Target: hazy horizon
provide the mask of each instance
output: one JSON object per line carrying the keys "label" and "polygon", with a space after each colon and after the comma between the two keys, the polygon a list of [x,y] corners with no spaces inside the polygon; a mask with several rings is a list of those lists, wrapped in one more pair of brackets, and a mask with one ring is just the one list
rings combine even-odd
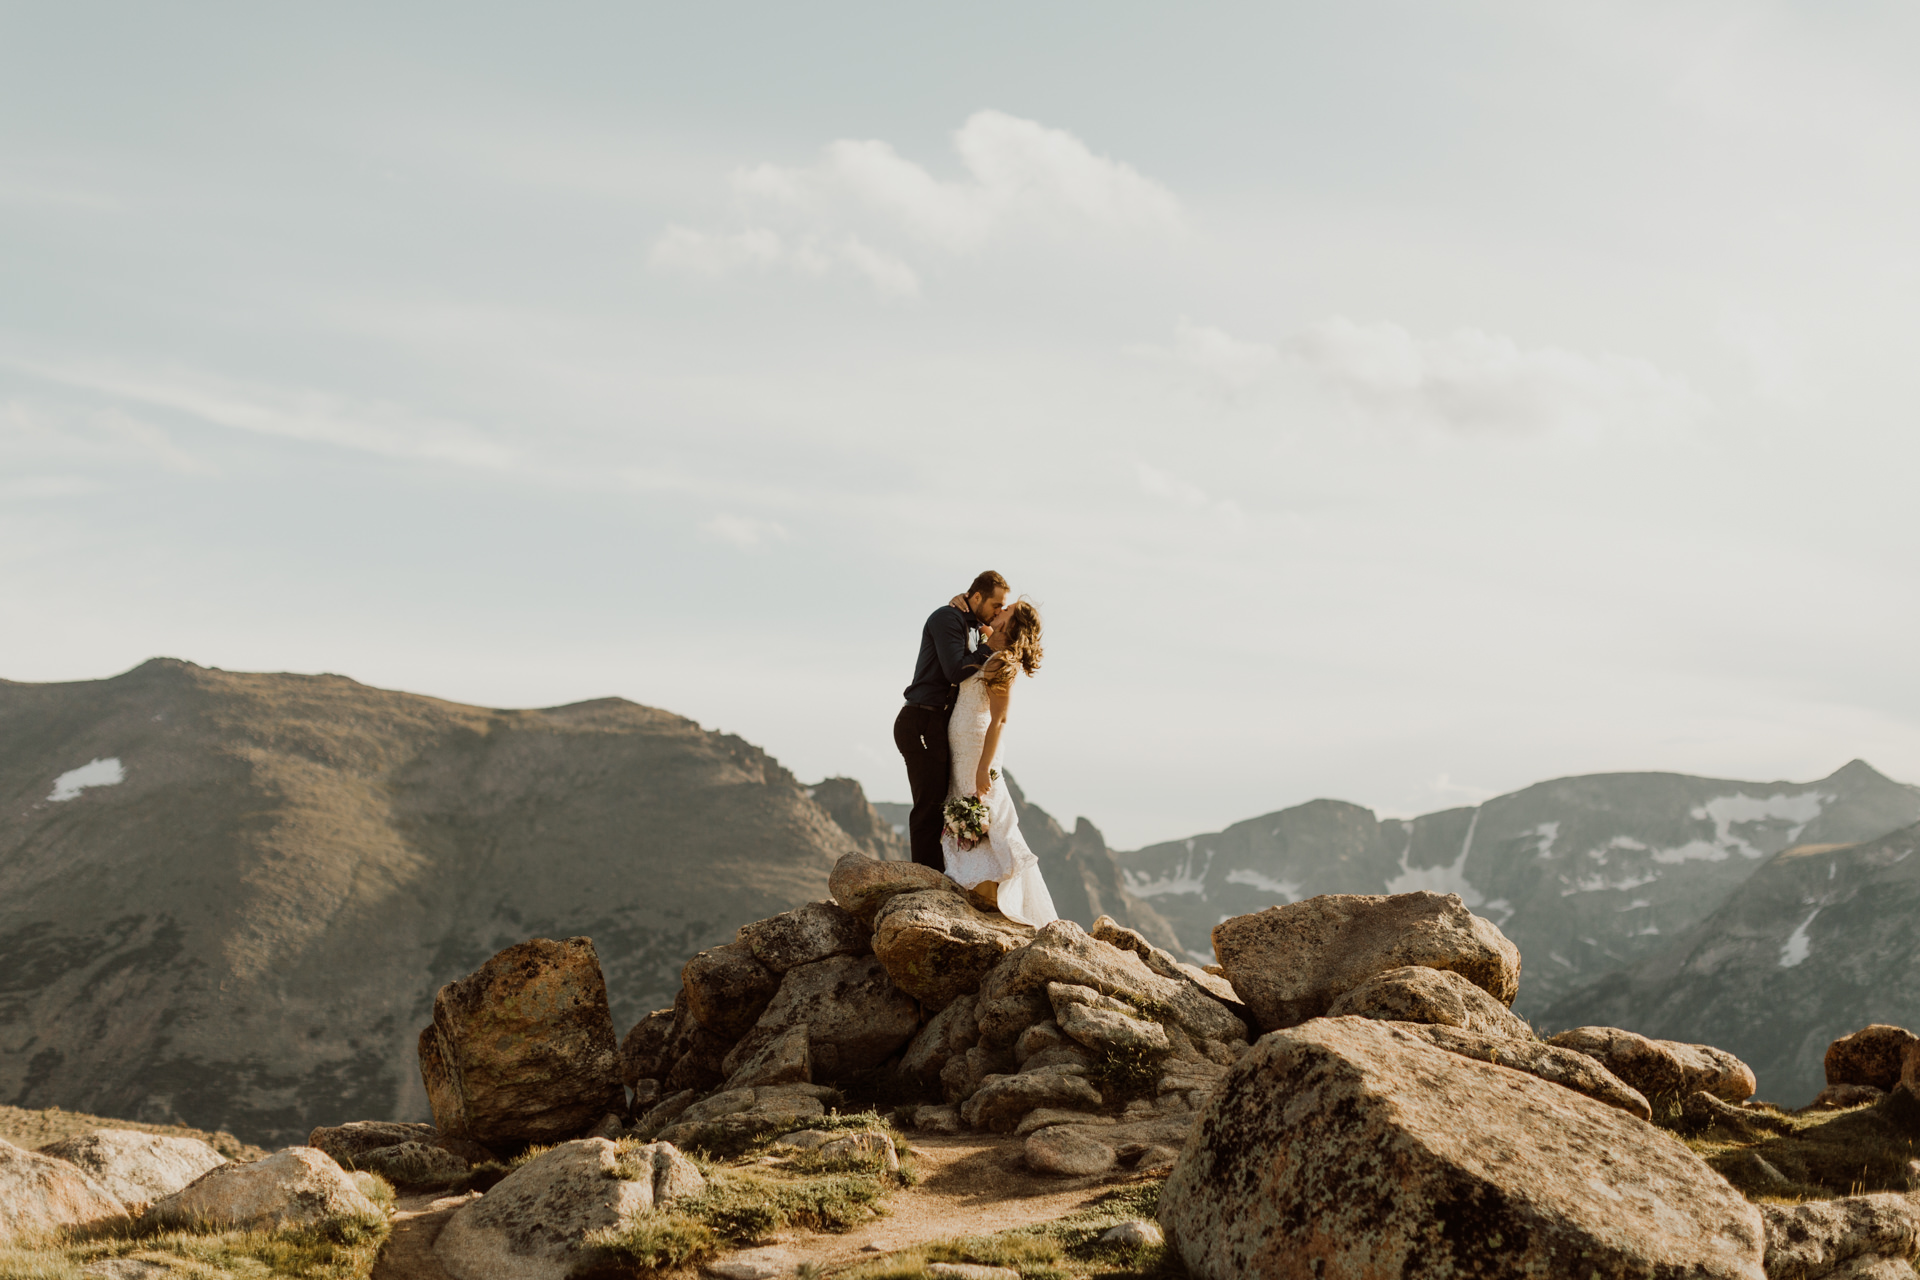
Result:
{"label": "hazy horizon", "polygon": [[1475,801],[1553,777],[1625,770],[1806,781],[1861,757],[1892,778],[1920,778],[1915,430],[1920,92],[1903,65],[1920,12],[1780,4],[1157,6],[708,6],[692,11],[559,3],[528,14],[339,5],[300,13],[192,2],[162,10],[12,7],[0,28],[0,591],[9,605],[0,676],[24,682],[105,678],[159,653],[238,670],[340,671],[366,683],[501,708],[623,696],[744,736],[807,780],[847,773],[882,801],[907,791],[888,733],[925,613],[990,566],[1044,607],[1048,658],[1016,696],[1007,760],[1046,809],[1095,821],[1119,849],[1195,833],[1325,795],[1401,816]]}

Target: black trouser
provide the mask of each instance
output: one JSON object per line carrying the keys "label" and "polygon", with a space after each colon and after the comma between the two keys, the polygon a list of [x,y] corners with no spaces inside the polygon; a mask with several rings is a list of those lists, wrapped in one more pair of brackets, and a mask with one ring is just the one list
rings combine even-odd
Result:
{"label": "black trouser", "polygon": [[951,708],[936,710],[910,705],[903,706],[894,724],[894,740],[906,763],[913,805],[908,825],[913,861],[938,869],[945,869],[941,843],[945,803],[949,788],[951,761],[948,730]]}

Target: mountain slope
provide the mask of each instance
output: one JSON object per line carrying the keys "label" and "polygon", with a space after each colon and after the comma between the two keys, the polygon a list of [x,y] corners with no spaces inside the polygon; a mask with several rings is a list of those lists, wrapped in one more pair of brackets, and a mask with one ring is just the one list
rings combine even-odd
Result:
{"label": "mountain slope", "polygon": [[343,677],[241,674],[157,659],[115,679],[47,685],[0,683],[0,1101],[223,1129],[265,1144],[298,1139],[318,1120],[424,1114],[414,1041],[438,986],[528,935],[594,937],[620,1029],[669,1000],[692,951],[729,939],[738,925],[823,896],[832,862],[857,846],[786,771],[759,749],[665,712],[611,699],[537,711],[496,711],[370,688]]}
{"label": "mountain slope", "polygon": [[1713,911],[1770,856],[1795,843],[1848,843],[1872,838],[1920,819],[1920,788],[1888,780],[1863,762],[1857,761],[1814,783],[1752,783],[1663,774],[1606,774],[1549,781],[1470,807],[1384,822],[1362,807],[1324,799],[1236,824],[1226,830],[1118,854],[1128,888],[1167,917],[1192,952],[1211,962],[1205,940],[1220,919],[1323,893],[1458,892],[1469,906],[1497,922],[1520,948],[1526,963],[1516,1010],[1532,1018],[1572,991],[1655,952]]}
{"label": "mountain slope", "polygon": [[1824,1084],[1822,1057],[1832,1040],[1875,1021],[1920,1029],[1920,855],[1920,823],[1871,841],[1851,845],[1805,844],[1780,852],[1757,871],[1716,912],[1662,951],[1554,1003],[1542,1019],[1555,1029],[1603,1023],[1659,1037],[1709,1042],[1734,1052],[1754,1068],[1764,1096],[1787,1105],[1807,1102]]}

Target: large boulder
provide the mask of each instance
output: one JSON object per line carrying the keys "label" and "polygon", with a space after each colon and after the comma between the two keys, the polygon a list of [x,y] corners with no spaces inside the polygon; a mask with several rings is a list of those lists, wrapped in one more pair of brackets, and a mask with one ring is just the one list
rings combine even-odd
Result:
{"label": "large boulder", "polygon": [[806,1023],[789,1026],[782,1034],[765,1042],[760,1049],[737,1067],[728,1078],[726,1089],[731,1090],[761,1086],[811,1082],[810,1030]]}
{"label": "large boulder", "polygon": [[421,1037],[422,1071],[438,1132],[488,1145],[553,1142],[580,1133],[609,1112],[624,1113],[627,1099],[619,1076],[618,1053],[603,976],[590,938],[533,939],[500,952],[474,973],[442,987],[435,997],[433,1024]]}
{"label": "large boulder", "polygon": [[1393,1024],[1358,1018],[1320,1019],[1265,1036],[1239,1061],[1207,1106],[1161,1194],[1159,1218],[1191,1274],[1199,1280],[1457,1275],[1501,1277],[1579,1276],[1586,1280],[1664,1276],[1719,1280],[1762,1280],[1763,1234],[1758,1210],[1671,1136],[1611,1108],[1522,1072],[1448,1053]]}
{"label": "large boulder", "polygon": [[1539,1041],[1463,1030],[1458,1027],[1398,1022],[1399,1027],[1451,1053],[1527,1073],[1626,1112],[1642,1120],[1651,1120],[1651,1108],[1645,1097],[1586,1054]]}
{"label": "large boulder", "polygon": [[1325,1016],[1361,1016],[1381,1020],[1441,1025],[1472,1032],[1532,1041],[1533,1036],[1530,1026],[1510,1009],[1456,972],[1419,966],[1406,966],[1372,977],[1340,995],[1329,1005]]}
{"label": "large boulder", "polygon": [[735,941],[748,947],[755,958],[774,974],[782,974],[792,968],[841,955],[859,955],[871,949],[871,930],[846,909],[833,902],[817,902],[740,927]]}
{"label": "large boulder", "polygon": [[1653,1039],[1615,1027],[1580,1027],[1549,1036],[1548,1043],[1587,1054],[1646,1097],[1680,1100],[1699,1089],[1729,1102],[1739,1102],[1753,1095],[1757,1082],[1751,1068],[1729,1052],[1707,1045]]}
{"label": "large boulder", "polygon": [[959,892],[958,886],[941,872],[918,863],[877,860],[854,852],[839,859],[829,876],[829,890],[835,902],[862,923],[871,927],[879,910],[890,899],[900,893],[934,889]]}
{"label": "large boulder", "polygon": [[441,1266],[457,1280],[557,1280],[612,1270],[606,1251],[587,1241],[595,1232],[625,1228],[642,1216],[704,1189],[704,1180],[692,1163],[666,1142],[625,1149],[603,1138],[567,1141],[521,1165],[484,1195],[453,1213],[432,1248]]}
{"label": "large boulder", "polygon": [[1103,1104],[1102,1094],[1081,1073],[1065,1067],[1052,1067],[1008,1075],[989,1075],[961,1107],[961,1117],[970,1127],[1012,1133],[1022,1117],[1036,1108],[1095,1110]]}
{"label": "large boulder", "polygon": [[738,942],[698,952],[683,967],[681,976],[688,1009],[699,1024],[726,1041],[735,1041],[754,1025],[780,985],[780,976],[760,962],[747,945]]}
{"label": "large boulder", "polygon": [[[1049,983],[1048,994],[1055,1017],[1053,1024],[1062,1034],[1095,1053],[1160,1058],[1172,1052],[1172,1046],[1167,1029],[1158,1022],[1138,1016],[1135,1007],[1079,984]],[[1047,1039],[1044,1033],[1034,1034],[1049,1024],[1041,1023],[1015,1043],[1016,1060],[1024,1061],[1038,1051],[1034,1041]]]}
{"label": "large boulder", "polygon": [[1140,956],[1093,938],[1074,922],[1059,920],[1038,929],[1030,943],[1007,954],[983,979],[979,992],[982,1039],[998,1039],[988,1026],[989,1011],[1038,994],[1038,1016],[1027,1018],[1005,1036],[1008,1044],[1027,1026],[1051,1014],[1044,994],[1050,982],[1089,987],[1118,999],[1201,1040],[1245,1041],[1248,1028],[1229,1008],[1196,983],[1155,973]]}
{"label": "large boulder", "polygon": [[135,1213],[152,1202],[182,1189],[203,1174],[227,1161],[212,1146],[198,1139],[116,1129],[101,1129],[63,1139],[39,1148],[41,1154],[63,1160],[86,1171],[100,1185]]}
{"label": "large boulder", "polygon": [[735,1151],[753,1139],[766,1134],[788,1132],[825,1113],[824,1100],[835,1092],[824,1086],[797,1083],[722,1091],[685,1108],[674,1122],[659,1130],[655,1137],[683,1148],[696,1148],[724,1154]]}
{"label": "large boulder", "polygon": [[666,1008],[649,1013],[632,1027],[621,1043],[619,1051],[619,1073],[623,1084],[632,1089],[642,1080],[662,1080],[675,1063],[666,1055],[675,1027],[675,1008]]}
{"label": "large boulder", "polygon": [[897,894],[884,903],[875,918],[872,947],[896,985],[934,1012],[945,1008],[959,998],[977,991],[984,975],[1008,952],[1030,940],[1034,929],[976,909],[960,894],[945,890],[923,890]]}
{"label": "large boulder", "polygon": [[1910,1194],[1880,1193],[1790,1204],[1761,1204],[1766,1234],[1765,1268],[1769,1280],[1817,1280],[1821,1277],[1845,1275],[1850,1265],[1858,1276],[1870,1275],[1861,1264],[1896,1263],[1909,1268],[1920,1251],[1920,1198]]}
{"label": "large boulder", "polygon": [[0,1244],[16,1235],[105,1223],[127,1214],[121,1201],[84,1170],[62,1159],[22,1149],[0,1138]]}
{"label": "large boulder", "polygon": [[704,1026],[693,1013],[687,990],[683,987],[676,995],[665,1045],[659,1056],[665,1072],[659,1078],[662,1089],[668,1093],[689,1089],[704,1091],[720,1083],[728,1075],[723,1066],[726,1057],[740,1037],[723,1035]]}
{"label": "large boulder", "polygon": [[306,1145],[322,1151],[344,1167],[352,1167],[358,1158],[372,1151],[407,1142],[427,1143],[436,1140],[438,1132],[433,1125],[413,1122],[383,1121],[357,1121],[335,1126],[317,1126],[310,1131]]}
{"label": "large boulder", "polygon": [[360,1189],[336,1161],[313,1147],[289,1147],[253,1162],[221,1164],[181,1190],[154,1202],[142,1220],[158,1227],[269,1231],[287,1228],[324,1228],[351,1221],[372,1225],[385,1220],[385,1214]]}
{"label": "large boulder", "polygon": [[1883,1024],[1873,1024],[1832,1042],[1824,1056],[1825,1080],[1830,1085],[1865,1085],[1889,1091],[1901,1081],[1905,1061],[1908,1054],[1920,1049],[1920,1037],[1901,1027]]}
{"label": "large boulder", "polygon": [[1417,892],[1397,895],[1323,895],[1222,921],[1211,934],[1223,971],[1263,1032],[1293,1026],[1326,1013],[1335,999],[1372,978],[1407,965],[1454,971],[1508,1007],[1517,993],[1521,961],[1518,950],[1493,923],[1471,913],[1457,895]]}
{"label": "large boulder", "polygon": [[1103,915],[1097,918],[1088,932],[1095,939],[1140,956],[1149,968],[1165,977],[1193,982],[1244,1019],[1244,1007],[1237,993],[1225,978],[1209,972],[1154,945],[1140,932],[1120,925],[1109,916]]}
{"label": "large boulder", "polygon": [[355,1162],[355,1168],[374,1173],[399,1186],[423,1186],[447,1183],[469,1171],[469,1162],[443,1147],[421,1142],[410,1141],[362,1153]]}
{"label": "large boulder", "polygon": [[723,1073],[732,1074],[797,1025],[807,1027],[811,1073],[816,1081],[831,1081],[879,1066],[909,1042],[919,1027],[919,1009],[913,998],[897,988],[876,956],[839,956],[790,969],[782,979],[778,991],[751,1031],[728,1053],[722,1063]]}

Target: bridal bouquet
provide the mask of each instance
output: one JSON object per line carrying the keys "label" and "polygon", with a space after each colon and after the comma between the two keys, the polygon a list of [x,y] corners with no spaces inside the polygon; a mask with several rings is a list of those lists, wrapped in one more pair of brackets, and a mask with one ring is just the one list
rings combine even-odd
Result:
{"label": "bridal bouquet", "polygon": [[944,826],[962,850],[970,850],[977,844],[986,839],[991,817],[989,807],[978,797],[957,796],[948,800],[944,809]]}

